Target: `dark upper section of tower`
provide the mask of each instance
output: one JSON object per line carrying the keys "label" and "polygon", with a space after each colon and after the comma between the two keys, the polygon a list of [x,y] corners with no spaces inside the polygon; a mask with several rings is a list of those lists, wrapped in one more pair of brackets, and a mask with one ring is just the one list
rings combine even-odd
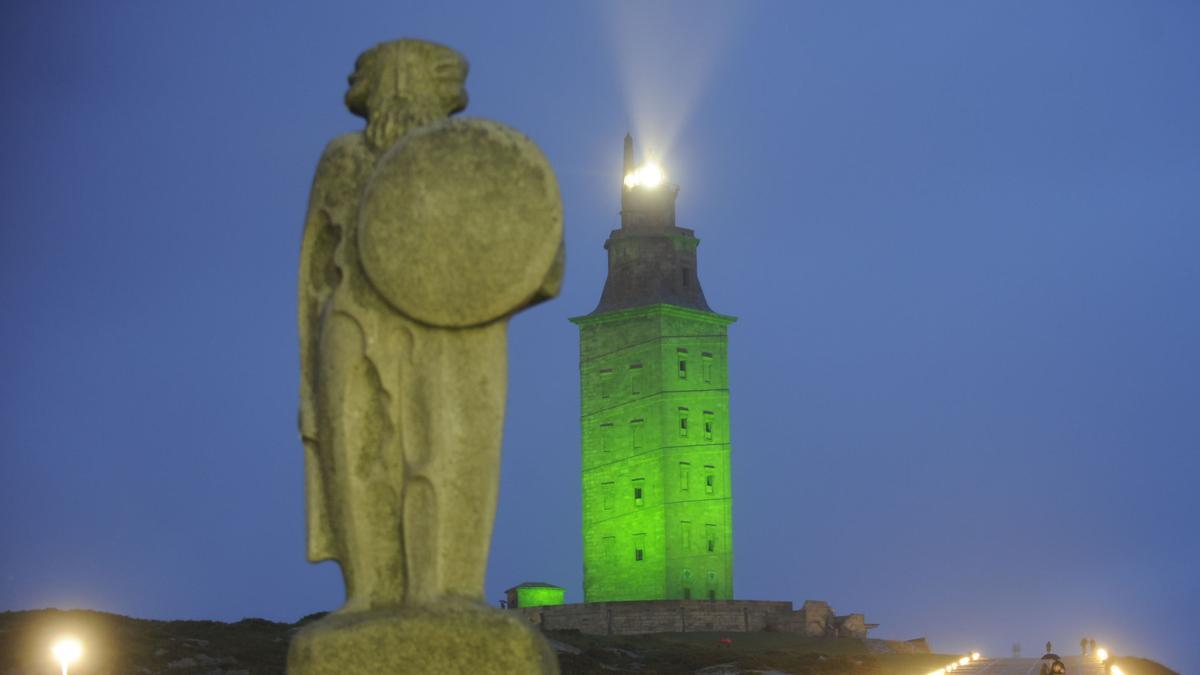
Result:
{"label": "dark upper section of tower", "polygon": [[[693,231],[675,226],[675,203],[680,187],[664,182],[653,185],[622,183],[621,214],[621,228],[613,231],[605,244],[608,254],[608,273],[601,300],[591,315],[663,303],[710,312],[698,278],[696,249],[699,243]],[[632,138],[627,134],[624,144],[625,177],[635,172],[632,156]]]}

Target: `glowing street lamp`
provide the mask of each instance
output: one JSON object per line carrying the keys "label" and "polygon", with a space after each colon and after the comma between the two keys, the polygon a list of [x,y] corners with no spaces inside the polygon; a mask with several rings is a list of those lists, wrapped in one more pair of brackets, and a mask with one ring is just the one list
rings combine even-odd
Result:
{"label": "glowing street lamp", "polygon": [[1108,659],[1108,653],[1106,649],[1102,648],[1098,648],[1096,651],[1096,656],[1100,661],[1104,661]]}
{"label": "glowing street lamp", "polygon": [[972,652],[971,655],[971,660],[976,661],[977,661],[981,658],[981,654],[978,652]]}
{"label": "glowing street lamp", "polygon": [[82,646],[79,641],[72,638],[65,638],[56,643],[53,647],[52,651],[56,659],[60,662],[63,675],[68,675],[68,665],[78,661],[82,653]]}
{"label": "glowing street lamp", "polygon": [[961,658],[960,658],[958,662],[959,666],[965,666],[969,664],[971,660],[969,657],[965,656]]}

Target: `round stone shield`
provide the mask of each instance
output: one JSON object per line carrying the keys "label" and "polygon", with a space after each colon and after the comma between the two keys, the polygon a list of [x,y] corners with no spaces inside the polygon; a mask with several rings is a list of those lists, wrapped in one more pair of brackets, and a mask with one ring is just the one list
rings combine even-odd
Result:
{"label": "round stone shield", "polygon": [[557,184],[551,166],[533,142],[515,130],[495,122],[468,118],[443,121],[407,135],[380,160],[366,187],[359,211],[358,240],[361,262],[370,281],[391,304],[409,317],[434,326],[461,327],[486,323],[516,311],[531,300],[546,278],[562,240],[562,205]]}

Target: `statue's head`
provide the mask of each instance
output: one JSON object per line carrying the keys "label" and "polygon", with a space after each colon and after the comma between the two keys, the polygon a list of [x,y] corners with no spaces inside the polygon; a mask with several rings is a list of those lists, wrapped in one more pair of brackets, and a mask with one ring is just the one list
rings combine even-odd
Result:
{"label": "statue's head", "polygon": [[359,56],[349,82],[350,87],[345,96],[345,103],[351,112],[366,119],[368,123],[367,136],[374,146],[382,148],[393,142],[408,129],[446,117],[465,109],[468,99],[465,83],[469,65],[462,55],[445,46],[420,40],[403,39],[379,44]]}

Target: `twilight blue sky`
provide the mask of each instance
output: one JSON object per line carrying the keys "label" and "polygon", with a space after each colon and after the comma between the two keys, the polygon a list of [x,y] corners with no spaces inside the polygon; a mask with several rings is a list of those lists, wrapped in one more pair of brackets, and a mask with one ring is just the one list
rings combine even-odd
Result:
{"label": "twilight blue sky", "polygon": [[1195,489],[1200,437],[1200,5],[1187,1],[947,2],[611,3],[5,3],[0,20],[0,311],[0,608],[89,607],[150,618],[294,618],[341,602],[337,568],[305,563],[301,450],[294,431],[298,374],[294,291],[300,232],[312,170],[326,141],[360,125],[340,103],[355,55],[379,41],[408,35],[448,43],[472,60],[469,114],[501,120],[531,135],[558,169],[567,220],[568,268],[562,297],[511,322],[511,383],[501,496],[488,581],[489,599],[523,579],[558,582],[580,601],[577,332],[566,318],[592,310],[604,281],[603,239],[617,223],[620,140],[628,127],[659,154],[680,191],[679,222],[702,237],[700,273],[711,306],[741,318],[730,330],[736,595],[756,599],[826,599],[841,611],[865,611],[884,637],[928,636],[942,650],[1035,651],[1047,638],[1066,648],[1086,632],[1122,652],[1156,656],[1184,672],[1200,672],[1194,625],[1200,600],[1200,500]]}

